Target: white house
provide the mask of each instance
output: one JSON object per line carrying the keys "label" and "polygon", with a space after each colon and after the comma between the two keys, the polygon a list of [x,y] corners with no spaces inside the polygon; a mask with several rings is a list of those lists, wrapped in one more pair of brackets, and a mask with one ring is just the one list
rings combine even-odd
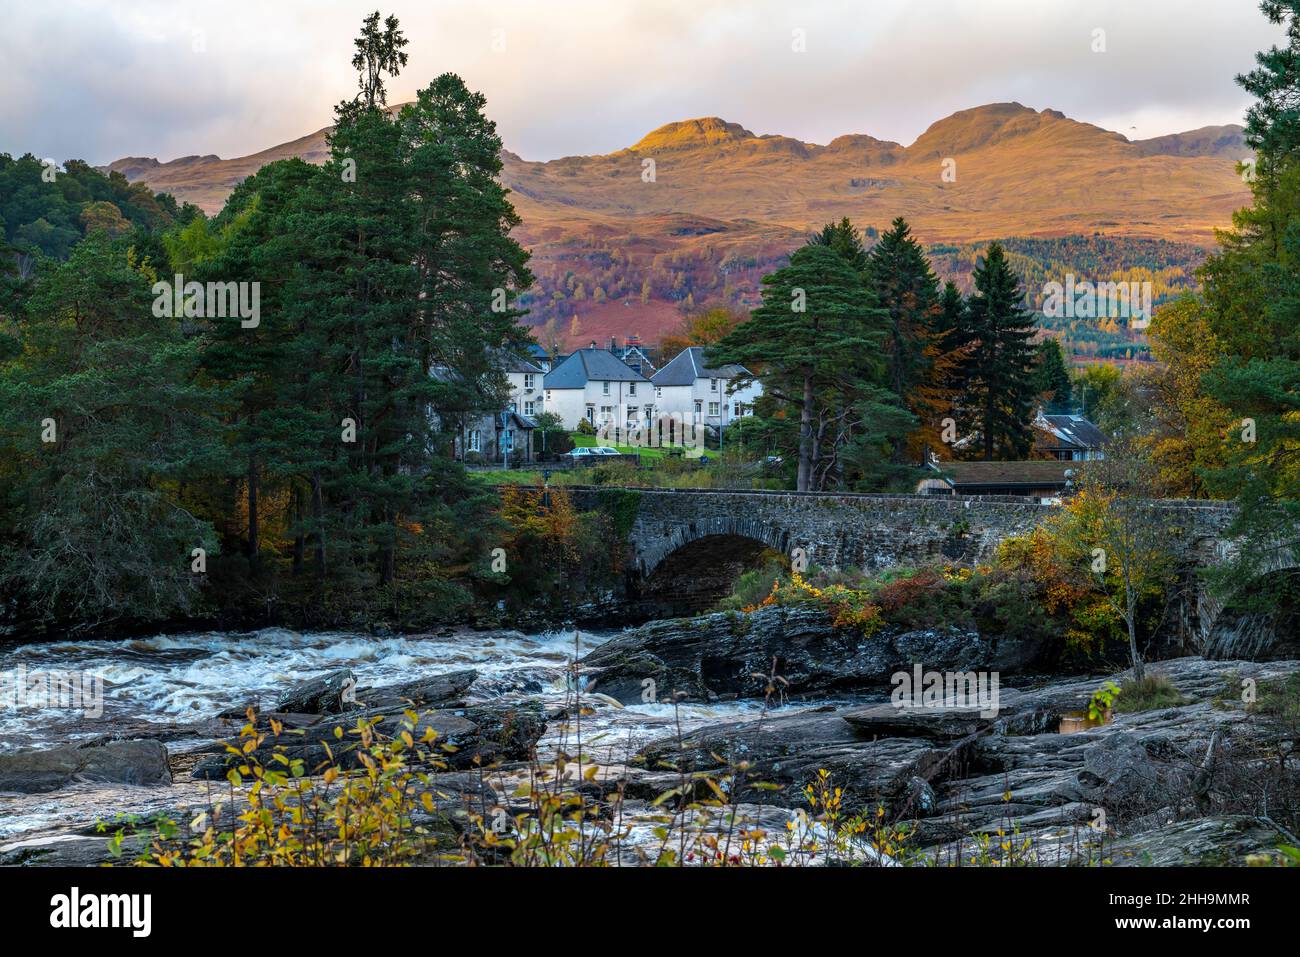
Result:
{"label": "white house", "polygon": [[501,363],[502,370],[506,376],[510,388],[508,410],[532,418],[545,411],[543,401],[543,381],[545,374],[539,366],[528,360],[512,353],[503,353]]}
{"label": "white house", "polygon": [[653,375],[652,380],[654,388],[654,414],[661,417],[679,415],[686,421],[717,427],[725,426],[737,418],[752,414],[754,401],[762,394],[762,386],[754,380],[742,385],[733,381],[750,374],[743,366],[730,364],[715,368],[706,367],[703,360],[704,347],[694,346],[684,350]]}
{"label": "white house", "polygon": [[542,411],[553,413],[559,416],[565,428],[574,430],[583,418],[596,427],[609,424],[621,427],[635,427],[649,420],[654,411],[653,387],[648,379],[631,368],[616,355],[604,349],[597,349],[594,341],[588,348],[577,350],[553,367],[543,378],[544,400]]}

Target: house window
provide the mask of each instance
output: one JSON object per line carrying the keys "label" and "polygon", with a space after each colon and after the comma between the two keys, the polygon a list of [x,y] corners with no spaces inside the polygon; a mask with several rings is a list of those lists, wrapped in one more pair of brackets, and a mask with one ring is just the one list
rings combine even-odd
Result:
{"label": "house window", "polygon": [[655,395],[656,399],[662,399],[662,387],[655,387]]}
{"label": "house window", "polygon": [[468,451],[476,452],[480,451],[481,445],[481,438],[479,430],[470,430],[467,437]]}
{"label": "house window", "polygon": [[524,376],[524,388],[531,391],[534,387],[535,374],[527,373]]}
{"label": "house window", "polygon": [[512,451],[514,447],[514,430],[506,430],[503,435],[502,446],[505,451]]}
{"label": "house window", "polygon": [[602,392],[605,396],[610,394],[610,381],[607,380],[602,382]]}
{"label": "house window", "polygon": [[720,404],[717,402],[709,402],[709,416],[716,417],[719,415],[719,410]]}
{"label": "house window", "polygon": [[718,392],[718,379],[714,378],[710,378],[710,388],[711,392]]}
{"label": "house window", "polygon": [[632,381],[629,385],[628,396],[636,396],[636,383]]}
{"label": "house window", "polygon": [[601,406],[600,411],[600,417],[602,421],[607,421],[613,418],[613,406]]}
{"label": "house window", "polygon": [[546,390],[545,395],[545,401],[549,403],[553,401],[553,396],[551,390]]}
{"label": "house window", "polygon": [[524,406],[524,414],[530,417],[534,416],[536,414],[535,409],[535,402],[530,400],[531,401],[525,401]]}
{"label": "house window", "polygon": [[697,416],[701,414],[702,410],[702,400],[694,400],[694,411]]}

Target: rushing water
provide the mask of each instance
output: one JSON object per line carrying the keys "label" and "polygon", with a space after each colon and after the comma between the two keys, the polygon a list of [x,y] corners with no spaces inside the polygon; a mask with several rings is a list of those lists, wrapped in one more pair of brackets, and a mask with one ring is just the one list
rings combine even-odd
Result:
{"label": "rushing water", "polygon": [[[299,633],[279,628],[247,633],[197,632],[118,641],[67,641],[7,647],[0,651],[0,677],[6,678],[0,709],[0,751],[65,744],[146,722],[193,726],[193,733],[173,735],[167,746],[171,751],[184,750],[212,737],[205,723],[222,711],[254,703],[270,708],[289,686],[339,668],[351,667],[362,687],[383,685],[472,667],[480,674],[466,694],[467,701],[536,699],[549,706],[565,703],[568,663],[608,638],[608,634],[569,631],[529,634],[516,631],[458,632],[433,635],[378,637],[348,633]],[[0,795],[0,837],[76,825],[121,812],[146,813],[175,799],[171,789],[102,785],[75,785],[43,795]],[[637,704],[621,707],[595,699],[593,715],[583,718],[583,739],[594,754],[607,753],[613,763],[645,743],[676,732],[678,719],[683,730],[758,715],[762,702],[728,702],[704,705]],[[102,700],[80,702],[84,707],[58,707],[59,702],[28,695],[26,701],[14,700],[15,683],[44,675],[77,677],[88,694],[102,683]],[[555,722],[539,744],[539,751],[553,753],[559,732]]]}

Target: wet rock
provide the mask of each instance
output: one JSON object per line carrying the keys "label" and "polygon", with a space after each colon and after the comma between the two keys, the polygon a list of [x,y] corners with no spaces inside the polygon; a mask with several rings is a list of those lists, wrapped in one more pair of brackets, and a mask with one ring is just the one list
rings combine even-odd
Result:
{"label": "wet rock", "polygon": [[[136,833],[128,833],[123,839],[120,855],[114,856],[109,849],[109,833],[100,832],[95,824],[76,829],[28,833],[0,843],[0,866],[39,866],[88,867],[133,861],[143,853],[148,853],[155,838],[154,827],[158,816],[151,816],[149,824]],[[420,798],[414,796],[408,811],[412,825],[427,828],[430,841],[454,839],[468,828],[471,815],[490,816],[492,809],[500,805],[501,799],[489,781],[477,772],[450,772],[430,775],[427,784],[419,783],[416,794],[428,791],[432,807],[426,808]],[[188,823],[204,806],[177,806],[158,815],[171,818],[183,836],[188,834]]]}
{"label": "wet rock", "polygon": [[131,741],[111,741],[87,747],[68,746],[42,750],[23,751],[0,755],[0,790],[24,793],[41,793],[57,790],[75,781],[118,783],[136,785],[166,785],[171,783],[166,748],[156,740],[135,740]]}
{"label": "wet rock", "polygon": [[337,714],[356,707],[342,699],[355,691],[356,679],[351,669],[341,669],[292,687],[277,703],[275,711],[311,714]]}
{"label": "wet rock", "polygon": [[472,668],[428,677],[397,684],[383,685],[372,688],[358,688],[355,695],[358,706],[372,710],[399,712],[408,708],[443,707],[457,701],[479,676]]}
{"label": "wet rock", "polygon": [[641,702],[648,687],[661,702],[678,692],[695,701],[765,697],[770,672],[783,679],[775,686],[791,698],[852,690],[890,692],[890,676],[901,670],[909,672],[918,661],[930,670],[1021,672],[1040,664],[1046,649],[1040,642],[990,639],[972,631],[952,628],[905,631],[886,629],[865,638],[857,628],[837,628],[822,609],[768,607],[747,614],[730,612],[653,623],[627,632],[603,644],[581,660],[590,687],[627,703]]}
{"label": "wet rock", "polygon": [[[485,766],[504,760],[527,760],[546,727],[546,712],[538,702],[527,701],[515,703],[491,703],[447,711],[417,709],[417,719],[410,733],[417,743],[431,730],[436,736],[427,746],[429,760],[457,770]],[[347,770],[359,765],[356,748],[360,738],[354,730],[360,722],[372,723],[379,740],[390,739],[404,731],[409,720],[401,713],[411,706],[405,704],[393,710],[368,709],[335,716],[288,715],[285,729],[278,738],[269,738],[252,754],[264,767],[283,766],[273,754],[280,753],[290,760],[301,760],[307,774],[321,773],[333,763]],[[246,756],[230,754],[221,741],[205,749],[211,751],[194,765],[191,776],[203,780],[225,779],[230,769],[247,762]],[[259,729],[271,716],[259,716]]]}
{"label": "wet rock", "polygon": [[[972,834],[1000,829],[1030,843],[1037,864],[1093,863],[1121,852],[1158,863],[1241,862],[1242,856],[1270,846],[1259,830],[1215,809],[1235,806],[1241,781],[1274,760],[1273,731],[1234,697],[1243,678],[1264,681],[1300,671],[1300,662],[1212,662],[1190,657],[1150,666],[1170,677],[1188,701],[1183,706],[1115,715],[1110,723],[1074,734],[1056,733],[1062,714],[1083,708],[1092,692],[1121,674],[1050,681],[1036,688],[1002,689],[997,716],[943,709],[899,709],[889,705],[781,714],[709,728],[647,745],[639,756],[646,773],[626,779],[629,796],[649,800],[700,775],[741,788],[740,800],[792,808],[806,806],[803,790],[824,768],[843,793],[843,810],[850,815],[884,806],[890,819],[913,821],[919,847],[946,860],[969,857]],[[1160,833],[1170,837],[1169,850],[1159,854]],[[697,797],[707,797],[704,786],[688,786]],[[754,787],[760,781],[775,785],[770,791]]]}

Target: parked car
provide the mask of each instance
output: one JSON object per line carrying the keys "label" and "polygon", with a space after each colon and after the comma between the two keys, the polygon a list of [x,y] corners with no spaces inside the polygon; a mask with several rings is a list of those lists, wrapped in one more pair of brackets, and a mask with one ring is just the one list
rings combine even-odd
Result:
{"label": "parked car", "polygon": [[616,448],[604,446],[597,446],[590,449],[593,454],[601,456],[616,456],[622,454]]}

